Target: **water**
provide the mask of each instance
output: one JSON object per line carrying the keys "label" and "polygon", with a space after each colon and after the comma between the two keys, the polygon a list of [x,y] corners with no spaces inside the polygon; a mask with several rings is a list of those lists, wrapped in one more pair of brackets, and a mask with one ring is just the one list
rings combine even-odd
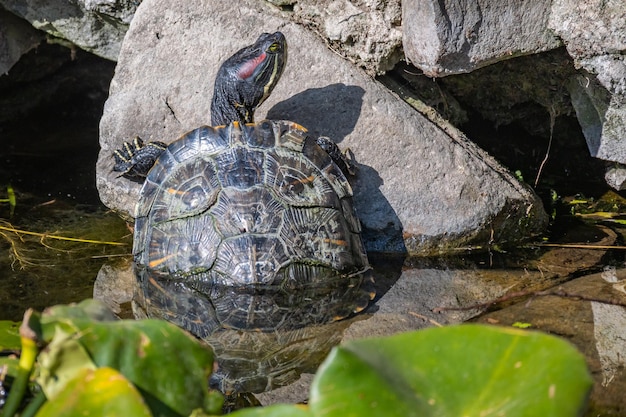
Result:
{"label": "water", "polygon": [[[11,186],[15,193],[17,204],[12,214],[8,202],[0,204],[0,319],[19,320],[27,307],[42,309],[49,305],[76,301],[90,297],[96,275],[106,257],[130,252],[131,234],[123,222],[100,203],[95,186],[95,165],[98,149],[98,124],[115,64],[81,53],[73,62],[68,51],[57,45],[46,45],[33,51],[11,71],[11,76],[0,77],[0,199],[7,198],[7,187]],[[125,246],[77,243],[11,232],[11,228],[32,232],[78,238],[124,242]],[[32,69],[46,62],[49,72],[32,73]]]}
{"label": "water", "polygon": [[[6,198],[6,187],[10,184],[16,192],[17,205],[12,216],[7,203],[0,204],[0,320],[20,320],[25,309],[31,307],[40,310],[50,305],[79,301],[92,296],[95,278],[104,264],[114,268],[119,265],[128,272],[132,235],[123,220],[100,204],[95,187],[95,163],[98,150],[98,123],[113,68],[112,64],[79,56],[80,63],[64,62],[68,67],[56,82],[57,88],[52,100],[29,110],[22,119],[15,121],[0,120],[0,199]],[[504,317],[484,316],[486,312],[508,311],[509,306],[520,306],[520,298],[506,298],[506,293],[539,291],[577,282],[594,282],[594,288],[605,285],[605,296],[615,297],[599,277],[586,278],[589,273],[617,270],[617,283],[621,281],[620,271],[624,265],[624,252],[591,249],[531,247],[514,253],[492,253],[466,254],[452,258],[420,259],[369,254],[376,273],[376,302],[360,316],[333,329],[332,340],[386,334],[483,317],[506,325]],[[624,240],[620,225],[588,225],[565,215],[553,230],[553,237],[565,243],[593,243],[613,245]],[[573,330],[579,327],[574,321],[563,328],[552,327],[537,318],[554,316],[554,304],[549,303],[532,316],[526,315],[528,308],[523,309],[523,319],[544,330],[563,333],[587,354],[591,364],[607,363],[598,355],[593,335],[580,336]],[[620,410],[620,400],[605,393],[618,392],[626,384],[624,374],[619,372],[611,377],[623,385],[610,385],[612,390],[594,393],[596,402],[607,409]],[[64,241],[47,237],[10,232],[6,227],[44,234],[122,243],[118,246]],[[297,387],[292,393],[280,390],[259,396],[264,402],[300,400],[289,395],[306,395],[306,390]],[[29,86],[3,88],[0,81],[0,113],[6,114],[8,94],[29,94]],[[591,321],[589,303],[580,302],[566,305]],[[435,310],[441,307],[457,308],[497,300],[504,296],[499,302],[468,310]],[[75,91],[70,85],[90,73],[94,77]],[[319,344],[323,349],[316,359],[321,360],[330,347],[326,344]],[[40,83],[52,83],[53,75],[36,81]],[[307,364],[306,372],[314,372],[315,365]],[[510,319],[522,318],[521,313],[515,313]],[[558,320],[567,322],[567,316]]]}

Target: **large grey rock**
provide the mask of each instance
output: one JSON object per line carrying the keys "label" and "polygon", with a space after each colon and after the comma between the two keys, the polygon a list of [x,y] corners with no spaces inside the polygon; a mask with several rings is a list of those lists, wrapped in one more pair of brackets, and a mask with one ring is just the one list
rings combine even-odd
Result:
{"label": "large grey rock", "polygon": [[430,76],[440,76],[467,72],[510,57],[540,52],[559,47],[560,41],[546,28],[551,3],[540,0],[521,1],[517,0],[441,1],[427,0],[402,0],[402,11],[403,41],[405,55],[410,62]]}
{"label": "large grey rock", "polygon": [[[550,28],[563,39],[569,53],[574,59],[577,66],[585,69],[587,73],[577,77],[569,85],[572,101],[592,156],[605,160],[626,164],[626,59],[624,55],[626,51],[626,20],[623,2],[618,0],[587,0],[583,1],[569,0],[554,0],[549,22]],[[619,189],[621,184],[612,173],[607,173],[607,179],[609,184]]]}
{"label": "large grey rock", "polygon": [[87,51],[99,56],[113,61],[117,59],[123,38],[137,6],[139,2],[132,0],[77,0],[73,1],[61,0],[0,0],[0,6],[30,22],[33,26],[57,38],[68,41]]}
{"label": "large grey rock", "polygon": [[4,10],[0,9],[0,76],[6,74],[22,55],[38,45],[43,40],[43,34],[35,29],[23,20]]}
{"label": "large grey rock", "polygon": [[300,26],[287,21],[274,10],[259,3],[242,0],[226,3],[217,1],[198,3],[145,0],[137,11],[124,42],[100,126],[101,151],[97,165],[97,185],[103,203],[127,217],[132,217],[140,186],[113,173],[112,151],[137,134],[146,140],[172,141],[184,132],[208,123],[214,76],[220,63],[237,49],[254,41],[260,32],[282,30],[289,42],[289,61],[284,75],[273,94],[257,113],[257,118],[289,119],[306,126],[312,134],[329,136],[354,152],[360,168],[353,184],[356,208],[364,227],[367,250],[429,253],[462,246],[516,241],[544,229],[547,217],[538,198],[492,158],[448,124],[434,124],[361,71],[326,48],[323,42]]}

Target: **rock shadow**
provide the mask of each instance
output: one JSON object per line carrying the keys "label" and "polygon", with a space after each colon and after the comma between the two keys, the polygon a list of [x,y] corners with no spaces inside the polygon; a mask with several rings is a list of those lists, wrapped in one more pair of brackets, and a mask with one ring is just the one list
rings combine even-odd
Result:
{"label": "rock shadow", "polygon": [[314,136],[328,136],[337,143],[341,143],[345,137],[353,131],[360,116],[365,90],[358,86],[348,85],[337,83],[325,87],[308,89],[274,105],[267,113],[267,118],[277,120],[291,120],[304,126]]}

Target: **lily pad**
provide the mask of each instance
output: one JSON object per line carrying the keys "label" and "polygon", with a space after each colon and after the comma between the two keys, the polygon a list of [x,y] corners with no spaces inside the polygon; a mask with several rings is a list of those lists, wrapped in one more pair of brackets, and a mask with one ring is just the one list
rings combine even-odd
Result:
{"label": "lily pad", "polygon": [[428,416],[447,417],[470,416],[578,416],[583,410],[592,382],[583,357],[574,347],[562,339],[544,334],[508,328],[474,325],[461,325],[400,334],[391,337],[350,341],[334,349],[318,371],[312,385],[309,406],[314,416],[361,416],[366,415],[395,416]]}
{"label": "lily pad", "polygon": [[95,370],[87,369],[80,372],[77,377],[67,383],[66,388],[53,399],[45,403],[36,415],[38,417],[78,417],[87,415],[95,417],[106,416],[152,417],[151,413],[137,389],[122,374],[111,368],[103,367]]}
{"label": "lily pad", "polygon": [[[167,322],[158,320],[112,320],[100,312],[91,314],[100,309],[91,301],[74,306],[58,306],[43,313],[41,323],[43,337],[51,339],[47,349],[52,355],[43,355],[40,373],[43,377],[38,380],[45,392],[57,393],[68,390],[59,385],[59,381],[70,381],[81,369],[108,367],[117,370],[136,386],[154,415],[173,416],[188,416],[193,410],[215,403],[209,395],[208,380],[213,364],[213,354],[210,347],[179,328]],[[87,355],[78,355],[78,359],[68,364],[65,358],[84,351]]]}

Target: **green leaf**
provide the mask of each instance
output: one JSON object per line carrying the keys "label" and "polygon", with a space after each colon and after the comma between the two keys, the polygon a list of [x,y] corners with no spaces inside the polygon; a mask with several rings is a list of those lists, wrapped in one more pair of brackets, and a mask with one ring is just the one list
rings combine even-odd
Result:
{"label": "green leaf", "polygon": [[16,378],[18,374],[19,362],[19,358],[10,356],[8,357],[0,357],[0,370],[6,370],[6,374],[12,378]]}
{"label": "green leaf", "polygon": [[[52,338],[48,349],[57,349],[57,359],[41,363],[49,372],[48,380],[62,377],[62,371],[66,376],[76,372],[76,366],[69,368],[62,366],[63,359],[72,353],[67,349],[76,350],[75,342],[79,344],[96,367],[110,367],[119,371],[138,388],[153,413],[158,416],[188,416],[194,409],[203,408],[208,404],[216,404],[209,396],[208,381],[213,365],[213,354],[210,347],[174,325],[160,320],[123,320],[111,321],[107,314],[102,314],[93,302],[72,306],[55,307],[42,315],[42,332],[46,338]],[[50,335],[71,335],[68,337],[55,337]],[[87,361],[83,361],[86,368],[91,366]]]}
{"label": "green leaf", "polygon": [[41,352],[38,358],[39,365],[38,370],[37,381],[48,399],[52,399],[65,389],[68,383],[87,370],[96,370],[96,366],[85,349],[76,339],[74,334],[64,331],[61,327],[57,327],[55,335],[45,350]]}
{"label": "green leaf", "polygon": [[354,340],[334,349],[320,368],[312,384],[309,406],[314,416],[361,416],[365,415],[458,417],[463,416],[489,417],[494,416],[578,416],[583,408],[592,382],[583,357],[573,346],[561,339],[536,332],[477,325],[461,325],[401,334],[385,338]]}
{"label": "green leaf", "polygon": [[[6,320],[0,320],[0,350],[14,351],[18,352],[21,348],[21,341],[19,331],[20,323]],[[13,378],[17,378],[18,371],[19,359],[17,355],[10,356],[0,356],[0,371],[5,369],[6,374]]]}
{"label": "green leaf", "polygon": [[207,346],[203,346],[188,334],[170,323],[157,320],[147,320],[138,322],[128,321],[114,322],[93,326],[90,332],[81,337],[81,341],[91,355],[98,366],[109,366],[119,370],[140,389],[155,414],[170,415],[188,415],[196,408],[203,408],[208,392],[208,381],[212,368],[212,352]]}
{"label": "green leaf", "polygon": [[77,304],[57,305],[46,309],[43,314],[44,318],[42,322],[55,320],[55,318],[62,319],[67,319],[71,318],[76,319],[90,319],[96,321],[118,321],[115,315],[106,304],[94,299],[86,299]]}
{"label": "green leaf", "polygon": [[11,321],[4,320],[0,320],[0,350],[19,350],[21,345],[19,330],[20,323]]}
{"label": "green leaf", "polygon": [[78,373],[75,379],[68,382],[66,388],[53,399],[45,403],[36,415],[38,417],[80,417],[88,415],[93,417],[108,416],[148,417],[152,416],[142,397],[132,383],[125,378],[122,374],[111,368],[104,367],[94,370],[86,369]]}

